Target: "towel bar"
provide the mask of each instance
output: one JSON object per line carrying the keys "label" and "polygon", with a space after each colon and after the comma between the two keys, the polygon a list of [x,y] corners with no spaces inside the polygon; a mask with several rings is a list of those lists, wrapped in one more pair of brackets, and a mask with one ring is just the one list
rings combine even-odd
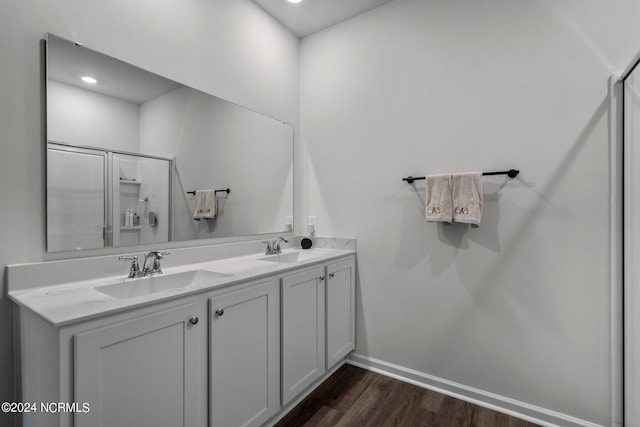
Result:
{"label": "towel bar", "polygon": [[[230,189],[228,187],[227,189],[219,190],[215,190],[215,193],[222,192],[226,192],[228,194],[230,193]],[[187,194],[190,194],[195,195],[196,193],[195,189],[194,191],[188,191]]]}
{"label": "towel bar", "polygon": [[[519,170],[511,169],[508,171],[484,172],[482,174],[483,176],[496,175],[508,175],[509,178],[514,178],[519,174]],[[402,178],[402,180],[407,182],[408,183],[412,183],[416,180],[423,180],[425,179],[424,175],[423,177],[416,177],[408,176],[410,177]]]}

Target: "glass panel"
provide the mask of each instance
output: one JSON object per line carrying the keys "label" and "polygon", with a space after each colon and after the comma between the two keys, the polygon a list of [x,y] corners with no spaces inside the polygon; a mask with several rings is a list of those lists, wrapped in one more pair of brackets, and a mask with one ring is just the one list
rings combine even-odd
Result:
{"label": "glass panel", "polygon": [[625,220],[624,229],[625,251],[625,284],[624,295],[625,317],[624,321],[625,383],[625,424],[636,425],[640,422],[640,391],[640,294],[639,288],[640,280],[640,220],[640,197],[638,193],[640,189],[640,69],[638,67],[624,80],[624,148],[625,176],[624,188]]}
{"label": "glass panel", "polygon": [[47,233],[47,245],[49,251],[64,251],[100,248],[105,246],[105,198],[106,194],[105,185],[106,158],[104,152],[85,150],[72,150],[50,144],[48,151],[47,160]]}

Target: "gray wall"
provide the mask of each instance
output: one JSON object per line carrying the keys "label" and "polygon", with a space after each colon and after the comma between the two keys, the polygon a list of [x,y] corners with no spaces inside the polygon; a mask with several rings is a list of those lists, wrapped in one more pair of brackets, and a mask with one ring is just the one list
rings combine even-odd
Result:
{"label": "gray wall", "polygon": [[69,144],[132,152],[140,152],[139,130],[140,108],[138,104],[76,87],[50,79],[48,79],[47,86],[47,140]]}
{"label": "gray wall", "polygon": [[[293,127],[280,121],[190,88],[178,88],[143,104],[140,113],[140,146],[142,152],[153,152],[160,156],[176,158],[176,179],[174,183],[174,239],[178,241],[217,237],[245,236],[285,230],[286,217],[293,215]],[[218,213],[215,220],[194,221],[195,197],[186,193],[198,189],[222,189],[231,187],[231,194],[219,196]]]}
{"label": "gray wall", "polygon": [[[301,48],[301,142],[304,153],[304,215],[317,215],[319,235],[352,235],[358,238],[359,292],[357,347],[359,353],[457,383],[600,424],[611,424],[610,311],[609,154],[607,80],[611,72],[623,69],[640,48],[640,28],[635,21],[640,12],[640,2],[468,0],[398,0],[304,39]],[[424,222],[424,181],[409,186],[401,177],[448,172],[520,168],[519,178],[484,177],[485,211],[479,230],[462,225],[445,226]]]}
{"label": "gray wall", "polygon": [[[68,39],[81,41],[87,46],[186,84],[291,123],[298,124],[298,57],[299,41],[249,0],[191,0],[180,2],[158,2],[153,0],[100,2],[95,0],[53,2],[40,0],[0,1],[0,54],[1,60],[0,99],[0,196],[2,200],[0,207],[0,269],[10,264],[80,256],[72,253],[45,254],[44,125],[40,41],[48,31]],[[12,306],[6,297],[6,280],[2,277],[0,303],[0,401],[13,401],[12,332]],[[81,255],[117,253],[118,249],[82,253]],[[9,417],[0,413],[0,425],[6,425]]]}

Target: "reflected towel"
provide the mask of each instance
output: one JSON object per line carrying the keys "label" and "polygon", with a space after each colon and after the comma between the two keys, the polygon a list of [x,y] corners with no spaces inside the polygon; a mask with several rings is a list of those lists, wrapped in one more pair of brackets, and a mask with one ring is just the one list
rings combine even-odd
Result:
{"label": "reflected towel", "polygon": [[426,177],[426,207],[425,220],[430,221],[451,223],[453,216],[452,182],[450,174],[443,174],[439,175],[431,175]]}
{"label": "reflected towel", "polygon": [[194,214],[193,219],[198,221],[202,219],[215,219],[217,212],[217,198],[215,190],[196,190],[195,199],[195,210]]}
{"label": "reflected towel", "polygon": [[455,174],[452,176],[453,194],[453,221],[463,223],[469,223],[472,227],[477,228],[480,224],[483,208],[483,196],[481,180],[482,172],[468,172],[470,173]]}

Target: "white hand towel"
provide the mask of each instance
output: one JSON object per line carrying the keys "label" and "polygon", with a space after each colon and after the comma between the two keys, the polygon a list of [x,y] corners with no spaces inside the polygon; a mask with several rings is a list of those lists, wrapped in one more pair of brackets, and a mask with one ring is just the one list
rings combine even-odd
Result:
{"label": "white hand towel", "polygon": [[442,174],[440,175],[431,175],[426,177],[426,207],[425,220],[430,221],[451,223],[453,216],[452,187],[451,174]]}
{"label": "white hand towel", "polygon": [[195,201],[195,210],[194,214],[193,219],[198,221],[202,219],[214,219],[217,214],[217,198],[215,190],[196,190]]}
{"label": "white hand towel", "polygon": [[472,227],[477,228],[480,224],[483,208],[483,196],[481,180],[482,172],[468,172],[470,173],[455,174],[452,176],[453,188],[453,221],[463,223],[469,223]]}

